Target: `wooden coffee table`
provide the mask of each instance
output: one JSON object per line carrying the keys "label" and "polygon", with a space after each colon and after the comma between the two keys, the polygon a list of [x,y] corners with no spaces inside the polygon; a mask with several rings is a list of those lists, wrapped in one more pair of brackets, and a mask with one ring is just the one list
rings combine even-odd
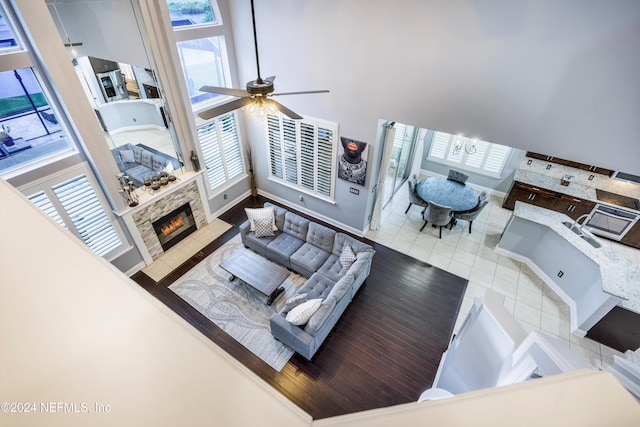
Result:
{"label": "wooden coffee table", "polygon": [[238,248],[232,255],[221,262],[219,266],[232,275],[230,280],[237,278],[264,294],[267,298],[267,305],[271,305],[277,296],[284,292],[284,288],[279,287],[289,275],[289,271],[285,268],[270,261],[257,254],[252,251],[245,248]]}

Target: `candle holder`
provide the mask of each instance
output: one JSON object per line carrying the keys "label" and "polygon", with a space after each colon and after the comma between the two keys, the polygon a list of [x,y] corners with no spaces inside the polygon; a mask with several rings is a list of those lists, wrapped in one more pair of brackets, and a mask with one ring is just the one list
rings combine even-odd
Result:
{"label": "candle holder", "polygon": [[132,181],[128,178],[130,177],[121,173],[116,175],[119,183],[122,189],[119,192],[130,208],[139,205],[139,200],[137,195],[135,192],[135,188]]}

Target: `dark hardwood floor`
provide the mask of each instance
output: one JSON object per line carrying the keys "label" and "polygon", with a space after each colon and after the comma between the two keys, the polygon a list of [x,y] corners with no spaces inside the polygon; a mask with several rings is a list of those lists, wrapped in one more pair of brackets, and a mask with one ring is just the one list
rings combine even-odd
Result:
{"label": "dark hardwood floor", "polygon": [[133,275],[132,279],[187,320],[196,328],[265,381],[313,417],[317,419],[416,401],[422,392],[431,386],[443,352],[448,344],[467,284],[466,280],[366,239],[376,250],[370,275],[313,359],[309,361],[295,354],[281,372],[277,372],[233,339],[167,288],[172,283],[238,233],[238,227],[246,218],[244,208],[262,206],[267,199],[250,197],[218,217],[234,226],[161,281],[157,283],[142,272]]}

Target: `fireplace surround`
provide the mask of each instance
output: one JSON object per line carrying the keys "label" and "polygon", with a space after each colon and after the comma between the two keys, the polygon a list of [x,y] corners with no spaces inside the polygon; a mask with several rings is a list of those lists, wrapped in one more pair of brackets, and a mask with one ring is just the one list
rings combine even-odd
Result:
{"label": "fireplace surround", "polygon": [[[141,202],[139,206],[129,210],[121,215],[127,226],[147,266],[156,259],[164,254],[168,247],[164,247],[153,225],[176,210],[186,205],[191,209],[195,227],[199,229],[207,225],[210,217],[202,195],[204,190],[199,173],[191,176],[183,176],[180,182],[173,187],[164,189],[162,192],[151,195],[143,193],[141,197]],[[187,220],[183,217],[182,221]]]}

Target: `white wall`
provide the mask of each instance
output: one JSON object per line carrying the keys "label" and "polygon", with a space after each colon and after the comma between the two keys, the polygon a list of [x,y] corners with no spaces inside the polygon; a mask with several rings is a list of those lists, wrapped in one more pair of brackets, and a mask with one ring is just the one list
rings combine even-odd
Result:
{"label": "white wall", "polygon": [[[330,89],[330,94],[282,97],[278,99],[299,113],[339,122],[342,135],[375,143],[377,119],[381,118],[452,133],[459,133],[526,150],[533,150],[604,167],[640,174],[640,144],[636,143],[640,130],[640,86],[636,77],[640,74],[640,55],[636,54],[640,41],[640,2],[627,0],[601,1],[565,0],[460,1],[414,0],[392,1],[380,0],[273,0],[255,2],[262,75],[276,75],[276,91]],[[237,50],[248,54],[238,57],[241,82],[255,78],[249,2],[230,2]]]}

